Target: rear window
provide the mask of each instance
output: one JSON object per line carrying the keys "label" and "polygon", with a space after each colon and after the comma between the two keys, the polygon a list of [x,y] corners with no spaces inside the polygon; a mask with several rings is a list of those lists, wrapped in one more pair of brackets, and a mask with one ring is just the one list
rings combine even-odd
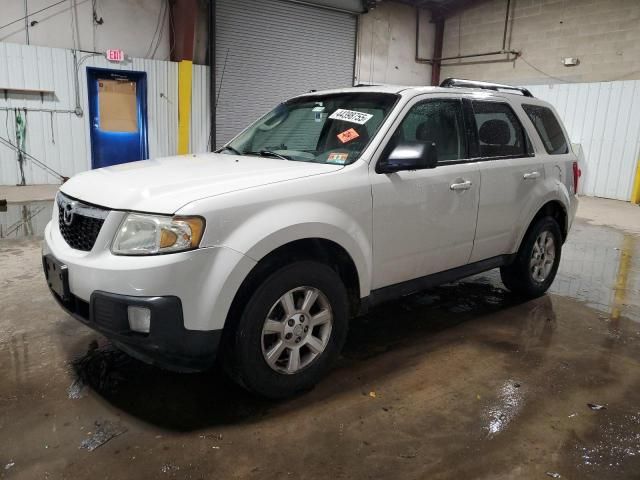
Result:
{"label": "rear window", "polygon": [[521,105],[532,122],[544,145],[548,154],[564,154],[568,153],[568,145],[560,124],[551,109],[542,106],[532,105]]}
{"label": "rear window", "polygon": [[513,110],[505,103],[478,101],[472,102],[478,137],[481,157],[517,157],[526,156],[528,152],[527,141],[523,128]]}

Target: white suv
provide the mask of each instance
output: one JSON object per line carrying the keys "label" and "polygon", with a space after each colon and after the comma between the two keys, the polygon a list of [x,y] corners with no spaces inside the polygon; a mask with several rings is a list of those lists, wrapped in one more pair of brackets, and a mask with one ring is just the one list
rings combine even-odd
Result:
{"label": "white suv", "polygon": [[208,368],[218,357],[236,380],[251,391],[270,397],[282,397],[313,386],[338,355],[346,336],[349,318],[376,304],[499,266],[505,285],[516,294],[535,297],[546,291],[556,275],[562,247],[575,214],[579,168],[554,109],[522,89],[500,85],[449,79],[440,87],[369,86],[308,93],[283,103],[247,128],[218,152],[129,163],[79,174],[61,187],[43,245],[43,265],[52,294],[69,314],[111,339],[112,343],[135,357],[172,369],[193,370]]}

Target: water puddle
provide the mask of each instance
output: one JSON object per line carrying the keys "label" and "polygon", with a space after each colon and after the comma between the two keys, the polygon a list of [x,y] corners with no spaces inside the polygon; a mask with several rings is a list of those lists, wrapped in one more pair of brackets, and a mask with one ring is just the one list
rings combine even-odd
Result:
{"label": "water puddle", "polygon": [[127,427],[118,422],[112,422],[108,420],[96,421],[94,425],[95,431],[91,432],[91,436],[80,443],[80,448],[83,448],[91,452],[118,436],[122,435],[128,431]]}
{"label": "water puddle", "polygon": [[640,238],[611,228],[580,224],[576,224],[570,233],[569,238],[562,251],[562,258],[557,277],[549,291],[562,296],[573,298],[604,314],[605,318],[615,321],[625,317],[640,322]]}
{"label": "water puddle", "polygon": [[601,478],[605,477],[607,473],[622,473],[629,462],[634,461],[640,456],[640,412],[631,412],[620,415],[603,418],[596,433],[575,442],[574,453],[579,470],[591,474],[597,473],[602,474]]}
{"label": "water puddle", "polygon": [[485,428],[487,432],[487,437],[491,438],[506,429],[509,425],[516,417],[522,408],[524,403],[524,397],[523,390],[518,382],[507,380],[499,389],[496,401],[487,407],[484,416],[487,420]]}
{"label": "water puddle", "polygon": [[77,408],[82,408],[82,397],[96,393],[114,405],[144,420],[171,430],[188,431],[211,424],[231,423],[253,417],[261,417],[273,403],[255,397],[236,386],[217,369],[206,372],[187,374],[168,372],[136,360],[116,348],[103,338],[99,342],[94,340],[89,343],[87,351],[71,362],[72,383],[67,390],[68,397],[78,402]]}

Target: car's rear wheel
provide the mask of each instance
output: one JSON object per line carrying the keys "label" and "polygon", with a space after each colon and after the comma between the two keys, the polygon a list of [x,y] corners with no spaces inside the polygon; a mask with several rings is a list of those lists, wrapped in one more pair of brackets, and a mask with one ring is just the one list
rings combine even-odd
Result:
{"label": "car's rear wheel", "polygon": [[501,278],[506,287],[513,292],[528,297],[536,297],[545,293],[554,280],[556,275],[560,260],[561,254],[562,238],[560,228],[556,220],[551,217],[541,217],[531,227],[523,240],[514,262],[510,265],[501,268]]}
{"label": "car's rear wheel", "polygon": [[338,274],[326,265],[313,261],[299,261],[281,268],[266,278],[251,296],[242,313],[237,327],[230,359],[232,363],[230,370],[237,381],[250,391],[270,398],[282,398],[311,387],[321,379],[338,355],[346,337],[348,322],[348,299],[346,290]]}

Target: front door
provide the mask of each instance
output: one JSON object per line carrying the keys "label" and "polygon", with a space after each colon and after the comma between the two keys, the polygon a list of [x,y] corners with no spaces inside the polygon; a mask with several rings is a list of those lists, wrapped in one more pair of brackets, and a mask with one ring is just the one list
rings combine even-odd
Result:
{"label": "front door", "polygon": [[146,96],[146,72],[87,68],[90,128],[92,163],[92,168],[99,168],[148,158]]}
{"label": "front door", "polygon": [[407,105],[386,139],[388,143],[382,157],[395,145],[405,141],[435,143],[438,154],[437,168],[384,174],[376,173],[373,166],[370,170],[373,195],[373,254],[374,258],[373,289],[379,288],[457,267],[467,264],[473,247],[480,187],[480,176],[477,164],[468,162],[466,133],[461,100],[430,95],[417,98]]}
{"label": "front door", "polygon": [[469,123],[475,123],[476,127],[479,162],[482,185],[475,242],[471,260],[473,262],[513,252],[515,241],[522,223],[540,197],[535,190],[540,187],[545,177],[542,162],[533,153],[530,141],[518,117],[510,106],[506,102],[482,100],[464,100],[471,104],[468,110],[470,118]]}

